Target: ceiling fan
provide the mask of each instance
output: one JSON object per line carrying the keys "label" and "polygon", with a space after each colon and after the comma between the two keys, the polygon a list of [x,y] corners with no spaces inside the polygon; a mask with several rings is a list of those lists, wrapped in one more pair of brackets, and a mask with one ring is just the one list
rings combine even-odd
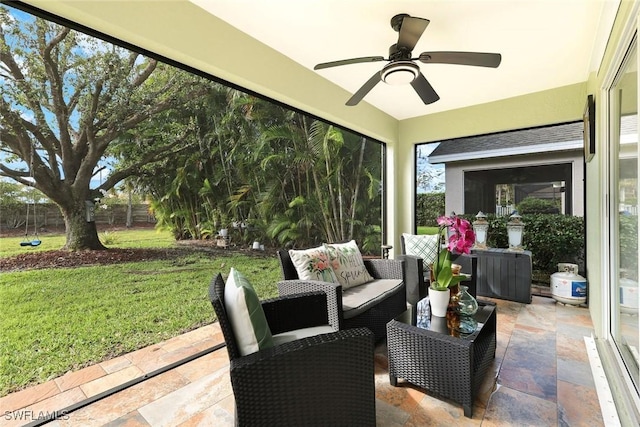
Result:
{"label": "ceiling fan", "polygon": [[430,21],[423,18],[412,17],[407,14],[397,14],[391,20],[391,27],[399,33],[398,42],[389,47],[389,58],[378,56],[360,57],[317,64],[313,69],[316,70],[357,63],[388,61],[381,71],[377,72],[345,103],[349,106],[356,105],[381,81],[391,85],[398,85],[410,83],[425,104],[429,104],[438,101],[440,97],[421,72],[415,61],[418,60],[424,63],[437,63],[478,66],[496,68],[501,63],[501,55],[496,53],[464,52],[441,51],[437,52],[423,52],[416,58],[412,58],[412,52],[414,48]]}

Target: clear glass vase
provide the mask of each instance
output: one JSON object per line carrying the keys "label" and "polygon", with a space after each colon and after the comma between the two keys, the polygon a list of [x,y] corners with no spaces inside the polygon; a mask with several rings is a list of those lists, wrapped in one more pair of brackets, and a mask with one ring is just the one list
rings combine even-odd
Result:
{"label": "clear glass vase", "polygon": [[476,299],[472,295],[468,293],[468,287],[463,285],[459,285],[460,290],[458,294],[458,304],[457,311],[463,316],[473,316],[477,312],[478,308],[478,304]]}
{"label": "clear glass vase", "polygon": [[459,315],[459,322],[458,331],[465,334],[470,334],[475,332],[478,324],[474,317],[474,316],[478,309],[478,304],[476,299],[472,295],[468,293],[468,287],[460,284],[460,290],[458,294],[458,300],[457,311]]}

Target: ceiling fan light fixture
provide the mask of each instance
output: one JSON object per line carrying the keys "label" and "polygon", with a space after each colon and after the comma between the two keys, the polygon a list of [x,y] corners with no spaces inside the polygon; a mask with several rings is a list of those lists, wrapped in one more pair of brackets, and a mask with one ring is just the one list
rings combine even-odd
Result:
{"label": "ceiling fan light fixture", "polygon": [[413,82],[420,72],[418,66],[414,63],[410,61],[397,61],[389,64],[384,67],[381,72],[381,80],[390,85],[404,85]]}

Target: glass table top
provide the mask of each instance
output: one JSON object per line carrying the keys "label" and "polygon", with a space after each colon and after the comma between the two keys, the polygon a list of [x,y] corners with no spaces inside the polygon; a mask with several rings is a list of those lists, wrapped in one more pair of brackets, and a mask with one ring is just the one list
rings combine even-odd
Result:
{"label": "glass table top", "polygon": [[456,312],[451,310],[447,311],[446,317],[432,316],[430,313],[429,298],[427,297],[417,303],[416,310],[407,310],[393,320],[407,324],[421,329],[465,339],[473,339],[482,328],[495,309],[495,305],[478,301],[478,311],[472,316],[463,316]]}

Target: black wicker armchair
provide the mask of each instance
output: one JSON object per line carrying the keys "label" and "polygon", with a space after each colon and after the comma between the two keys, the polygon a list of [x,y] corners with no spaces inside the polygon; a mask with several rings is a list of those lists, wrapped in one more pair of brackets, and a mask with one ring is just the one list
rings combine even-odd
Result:
{"label": "black wicker armchair", "polygon": [[[370,331],[363,328],[316,335],[273,346],[245,356],[240,355],[224,302],[225,281],[219,273],[212,281],[209,287],[209,297],[221,327],[225,339],[230,360],[230,376],[236,404],[235,423],[239,426],[325,426],[334,425],[357,426],[375,426],[374,339]],[[271,331],[274,335],[289,331],[328,324],[327,302],[325,293],[317,292],[277,298],[261,302]]]}
{"label": "black wicker armchair", "polygon": [[[430,271],[424,265],[423,259],[414,255],[408,255],[406,251],[404,236],[400,236],[401,242],[401,254],[396,256],[396,259],[403,261],[405,265],[407,288],[407,302],[413,309],[419,301],[427,296],[430,283]],[[462,272],[466,273],[471,275],[471,279],[462,283],[469,288],[468,292],[475,297],[477,296],[477,287],[478,267],[477,256],[473,254],[461,254],[452,256],[452,262],[462,265]]]}

